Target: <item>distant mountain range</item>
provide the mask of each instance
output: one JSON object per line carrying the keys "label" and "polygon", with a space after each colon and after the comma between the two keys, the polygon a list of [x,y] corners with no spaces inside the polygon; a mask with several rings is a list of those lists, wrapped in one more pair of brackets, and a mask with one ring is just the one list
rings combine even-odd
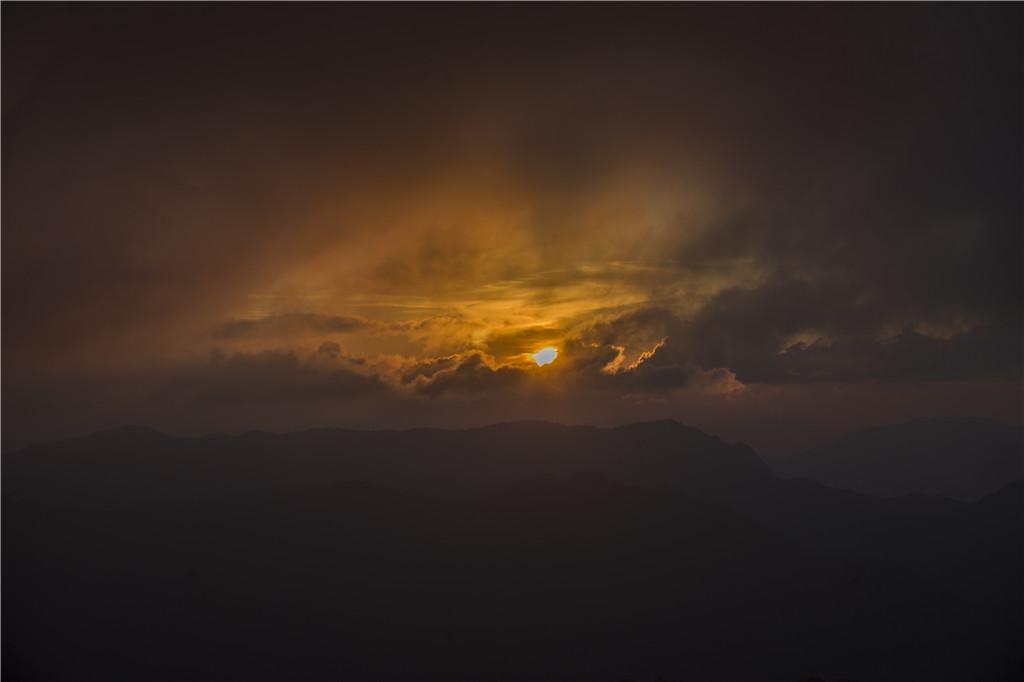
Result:
{"label": "distant mountain range", "polygon": [[828,485],[880,496],[890,496],[921,493],[974,501],[1011,481],[1024,477],[1024,430],[989,420],[973,418],[947,418],[922,420],[861,431],[774,464],[782,474],[813,479]]}
{"label": "distant mountain range", "polygon": [[705,498],[732,497],[774,478],[770,470],[747,445],[733,445],[672,421],[658,421],[607,429],[538,422],[516,422],[460,431],[417,429],[406,431],[362,431],[322,429],[282,434],[251,432],[238,436],[210,436],[202,438],[174,438],[146,428],[130,427],[30,448],[5,456],[4,465],[12,494],[50,500],[60,505],[115,504],[273,489],[300,489],[337,482],[360,481],[430,493],[473,497],[532,476],[598,472],[623,483],[669,487]]}
{"label": "distant mountain range", "polygon": [[429,430],[369,432],[338,430],[179,439],[141,428],[120,429],[9,453],[3,460],[4,679],[207,680],[548,680],[804,680],[1012,680],[1024,672],[1024,483],[1012,483],[974,503],[921,494],[882,498],[775,475],[751,450],[668,420],[604,429],[524,421],[462,431]]}

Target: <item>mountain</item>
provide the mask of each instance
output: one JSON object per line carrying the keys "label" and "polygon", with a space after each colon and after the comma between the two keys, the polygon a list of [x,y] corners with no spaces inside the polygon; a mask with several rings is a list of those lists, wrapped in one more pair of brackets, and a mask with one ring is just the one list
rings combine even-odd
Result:
{"label": "mountain", "polygon": [[862,431],[779,462],[776,467],[784,475],[809,478],[828,485],[880,496],[890,496],[922,493],[964,500],[975,500],[1024,475],[1024,430],[990,420],[969,418],[947,418],[920,420]]}
{"label": "mountain", "polygon": [[251,432],[238,436],[212,436],[201,438],[173,438],[148,429],[120,429],[18,451],[4,456],[5,487],[13,494],[63,505],[109,505],[273,489],[302,489],[334,482],[361,481],[437,494],[475,496],[531,476],[597,472],[624,483],[670,487],[705,498],[732,497],[774,478],[771,471],[748,446],[730,444],[674,421],[658,421],[607,429],[536,422],[516,422],[460,431],[417,429],[406,431],[361,431],[322,429],[283,434]]}
{"label": "mountain", "polygon": [[3,673],[7,679],[212,680],[359,680],[578,679],[797,680],[1014,679],[1021,669],[1020,584],[1024,497],[1018,484],[971,504],[922,494],[882,499],[805,480],[781,480],[750,450],[668,420],[604,429],[524,421],[462,431],[424,430],[374,432],[332,430],[178,439],[143,428],[121,429],[18,451],[3,456]]}
{"label": "mountain", "polygon": [[189,501],[61,512],[23,502],[5,507],[4,664],[8,679],[246,679],[636,679],[798,680],[816,672],[866,679],[949,679],[979,670],[991,672],[983,621],[955,596],[902,570],[829,557],[800,547],[734,512],[669,491],[616,484],[597,474],[529,479],[475,500],[441,498],[366,484],[338,484],[296,493],[260,492]]}

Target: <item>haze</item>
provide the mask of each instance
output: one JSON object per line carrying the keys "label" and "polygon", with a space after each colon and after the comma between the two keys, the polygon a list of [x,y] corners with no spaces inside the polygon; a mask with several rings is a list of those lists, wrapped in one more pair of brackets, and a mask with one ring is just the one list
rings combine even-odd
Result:
{"label": "haze", "polygon": [[[3,402],[5,448],[135,422],[183,435],[257,428],[463,426],[534,417],[594,425],[671,416],[772,453],[787,453],[861,427],[924,416],[966,415],[1021,422],[1021,50],[1018,9],[991,5],[890,7],[592,6],[42,6],[4,5]],[[548,346],[558,359],[542,368],[530,356]]]}

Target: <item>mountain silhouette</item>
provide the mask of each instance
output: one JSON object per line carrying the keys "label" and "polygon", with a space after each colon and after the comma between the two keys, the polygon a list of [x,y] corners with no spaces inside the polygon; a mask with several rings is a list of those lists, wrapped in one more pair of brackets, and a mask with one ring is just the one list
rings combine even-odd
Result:
{"label": "mountain silhouette", "polygon": [[544,422],[516,422],[460,431],[417,429],[406,431],[363,431],[320,429],[282,434],[255,431],[236,436],[210,436],[202,438],[173,438],[148,429],[119,429],[17,451],[5,457],[5,475],[9,477],[12,494],[49,499],[58,504],[114,504],[271,489],[300,488],[356,480],[432,493],[474,496],[531,476],[599,471],[620,482],[670,487],[706,498],[731,497],[774,478],[770,470],[748,446],[727,444],[696,429],[668,420],[607,429],[565,426]]}
{"label": "mountain silhouette", "polygon": [[888,496],[923,493],[965,500],[975,500],[994,491],[1009,482],[1024,477],[1024,430],[991,420],[972,418],[945,418],[920,420],[861,431],[778,463],[777,468],[786,475],[813,479],[831,486],[846,488],[873,495]]}
{"label": "mountain silhouette", "polygon": [[3,674],[9,679],[206,680],[533,680],[566,679],[800,680],[1013,679],[1020,669],[1022,489],[1018,483],[972,504],[921,495],[881,499],[805,481],[777,479],[752,451],[673,422],[650,422],[610,430],[525,421],[462,431],[367,432],[332,430],[183,439],[133,427],[14,452],[4,457]]}

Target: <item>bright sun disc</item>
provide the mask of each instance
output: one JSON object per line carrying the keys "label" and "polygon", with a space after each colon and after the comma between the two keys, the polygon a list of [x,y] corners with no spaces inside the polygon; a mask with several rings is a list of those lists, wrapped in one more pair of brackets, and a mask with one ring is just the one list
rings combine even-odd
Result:
{"label": "bright sun disc", "polygon": [[538,366],[546,365],[552,363],[556,358],[558,354],[557,348],[549,347],[545,347],[533,354],[531,356]]}

